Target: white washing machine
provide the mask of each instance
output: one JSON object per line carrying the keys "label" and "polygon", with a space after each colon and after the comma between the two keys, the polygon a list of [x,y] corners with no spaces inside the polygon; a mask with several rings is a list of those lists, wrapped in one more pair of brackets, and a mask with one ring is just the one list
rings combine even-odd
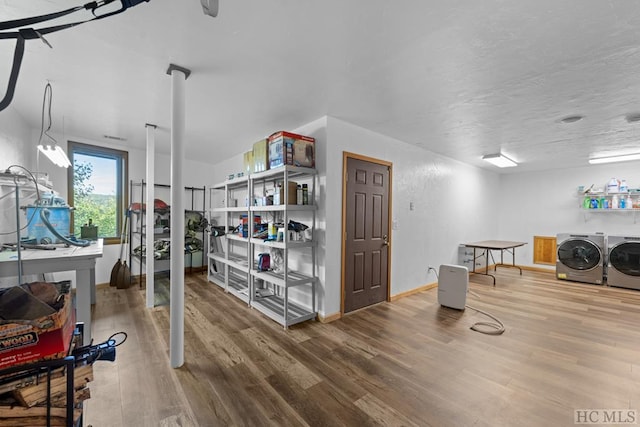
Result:
{"label": "white washing machine", "polygon": [[604,272],[606,250],[605,235],[600,233],[590,234],[580,234],[562,233],[557,235],[557,250],[556,277],[560,279],[595,284],[603,284]]}
{"label": "white washing machine", "polygon": [[607,281],[608,285],[613,286],[640,290],[640,236],[608,236],[608,248]]}

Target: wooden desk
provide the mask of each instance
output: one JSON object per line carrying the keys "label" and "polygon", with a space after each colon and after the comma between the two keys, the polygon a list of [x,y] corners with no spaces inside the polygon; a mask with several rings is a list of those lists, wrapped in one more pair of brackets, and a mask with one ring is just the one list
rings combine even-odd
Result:
{"label": "wooden desk", "polygon": [[[103,256],[103,241],[100,239],[86,247],[59,247],[54,250],[45,250],[23,249],[21,252],[23,275],[28,275],[67,271],[75,271],[76,277],[75,283],[76,291],[76,307],[77,321],[85,324],[84,328],[85,332],[83,339],[84,345],[88,345],[91,340],[91,305],[95,303],[95,267],[96,259]],[[0,253],[0,277],[7,277],[18,276],[17,252],[6,251]]]}
{"label": "wooden desk", "polygon": [[[463,244],[467,247],[473,248],[474,253],[473,262],[473,268],[472,273],[478,273],[475,268],[476,254],[476,249],[482,250],[485,257],[485,273],[480,273],[492,277],[494,286],[495,286],[496,280],[495,276],[489,274],[488,266],[489,258],[490,256],[494,262],[494,271],[496,271],[498,266],[514,267],[520,269],[520,275],[522,275],[522,269],[515,264],[515,248],[525,245],[527,242],[504,241],[494,240],[488,240]],[[503,259],[504,252],[508,252],[512,254],[512,265],[504,264]],[[493,250],[500,250],[500,263],[495,263],[492,253]]]}

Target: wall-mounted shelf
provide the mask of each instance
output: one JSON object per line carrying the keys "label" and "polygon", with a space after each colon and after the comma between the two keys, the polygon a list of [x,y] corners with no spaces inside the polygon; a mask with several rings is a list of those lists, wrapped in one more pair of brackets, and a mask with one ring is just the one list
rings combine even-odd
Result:
{"label": "wall-mounted shelf", "polygon": [[[612,193],[600,192],[578,193],[580,204],[580,208],[583,212],[585,223],[588,219],[589,214],[609,214],[632,215],[634,224],[637,222],[637,213],[640,212],[640,192],[634,191],[629,192],[620,192]],[[620,199],[624,200],[624,208],[619,207],[612,208],[614,197],[618,198],[618,206],[620,205]]]}

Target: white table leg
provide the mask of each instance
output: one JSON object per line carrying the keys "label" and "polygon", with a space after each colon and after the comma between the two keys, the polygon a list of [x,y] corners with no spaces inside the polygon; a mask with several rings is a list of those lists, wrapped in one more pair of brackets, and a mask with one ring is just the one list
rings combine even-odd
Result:
{"label": "white table leg", "polygon": [[83,345],[89,345],[91,341],[91,306],[92,286],[91,273],[92,269],[84,269],[82,270],[76,270],[76,305],[77,321],[84,323],[84,332]]}
{"label": "white table leg", "polygon": [[96,293],[95,272],[95,268],[90,269],[90,281],[91,301],[91,305],[95,305],[96,301]]}

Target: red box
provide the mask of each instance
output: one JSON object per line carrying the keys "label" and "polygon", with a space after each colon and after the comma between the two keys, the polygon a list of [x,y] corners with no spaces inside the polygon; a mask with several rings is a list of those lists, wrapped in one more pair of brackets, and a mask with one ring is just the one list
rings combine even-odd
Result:
{"label": "red box", "polygon": [[[242,214],[240,218],[241,222],[241,225],[239,229],[239,236],[247,238],[248,236],[248,218],[246,214]],[[261,215],[254,215],[254,222],[252,234],[258,231],[261,223]]]}
{"label": "red box", "polygon": [[284,131],[273,133],[269,138],[269,162],[270,168],[276,168],[285,165],[291,165],[311,168],[315,168],[315,139],[311,137],[292,133]]}
{"label": "red box", "polygon": [[15,323],[5,324],[0,327],[0,369],[6,368],[40,360],[61,358],[67,356],[71,343],[75,326],[75,311],[72,306],[70,293],[64,294],[65,301],[63,306],[58,312],[43,318],[37,319],[36,323],[43,324],[48,323],[52,326],[45,329],[32,325]]}

